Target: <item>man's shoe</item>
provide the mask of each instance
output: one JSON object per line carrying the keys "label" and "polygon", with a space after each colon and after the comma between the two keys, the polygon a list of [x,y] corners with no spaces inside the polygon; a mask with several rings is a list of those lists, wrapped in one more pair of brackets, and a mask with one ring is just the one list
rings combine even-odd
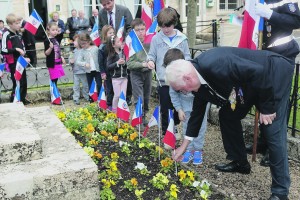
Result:
{"label": "man's shoe", "polygon": [[23,103],[25,105],[31,104],[32,102],[27,99],[25,99]]}
{"label": "man's shoe", "polygon": [[251,167],[248,161],[233,161],[227,164],[218,164],[214,167],[219,171],[226,172],[237,172],[243,174],[249,174],[251,170]]}
{"label": "man's shoe", "polygon": [[288,200],[288,197],[284,195],[278,195],[272,194],[268,200]]}
{"label": "man's shoe", "polygon": [[268,152],[267,150],[263,158],[261,159],[260,164],[261,166],[268,167],[270,166],[269,154],[269,150]]}

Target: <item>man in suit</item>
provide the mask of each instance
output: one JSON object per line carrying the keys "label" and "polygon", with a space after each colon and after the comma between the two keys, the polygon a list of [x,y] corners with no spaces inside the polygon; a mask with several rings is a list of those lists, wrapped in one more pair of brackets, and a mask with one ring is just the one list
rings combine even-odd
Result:
{"label": "man in suit", "polygon": [[[133,19],[130,11],[128,8],[121,5],[115,4],[114,0],[100,0],[101,3],[103,7],[100,11],[99,14],[99,26],[100,36],[103,25],[109,25],[113,26],[116,32],[119,28],[120,23],[123,16],[124,16],[125,21],[123,38],[124,38],[131,28],[131,23]],[[132,103],[131,99],[132,95],[132,89],[130,77],[129,75],[128,80],[127,87],[126,98],[128,105],[131,105]]]}
{"label": "man in suit", "polygon": [[218,164],[215,166],[218,171],[227,172],[236,172],[244,174],[249,174],[251,170],[247,157],[242,128],[241,121],[247,114],[254,104],[260,112],[260,122],[269,148],[270,158],[270,167],[272,179],[271,192],[271,196],[268,200],[286,200],[289,192],[290,182],[287,149],[287,126],[286,122],[287,118],[288,102],[294,68],[293,61],[279,54],[268,51],[255,51],[247,49],[228,47],[221,47],[206,51],[191,62],[182,60],[172,62],[166,69],[166,78],[173,89],[184,93],[193,91],[195,97],[193,105],[193,110],[188,125],[185,138],[181,146],[174,151],[173,160],[178,160],[185,150],[187,146],[193,138],[197,137],[203,118],[206,106],[208,102],[221,106],[219,113],[219,119],[224,148],[227,154],[227,159],[232,161],[227,164]]}
{"label": "man in suit", "polygon": [[85,19],[85,14],[83,10],[79,10],[78,12],[78,16],[79,16],[75,23],[74,22],[73,27],[76,31],[75,33],[81,34],[80,33],[91,31],[90,30],[89,20],[86,17]]}
{"label": "man in suit", "polygon": [[92,12],[92,16],[89,18],[90,28],[93,29],[95,23],[97,23],[97,25],[99,20],[98,17],[99,14],[98,9],[93,9]]}
{"label": "man in suit", "polygon": [[73,39],[73,38],[75,34],[76,30],[73,28],[73,24],[77,21],[78,17],[77,18],[77,13],[76,9],[72,9],[71,13],[71,17],[67,19],[66,28],[66,33],[69,34],[69,37],[72,41]]}
{"label": "man in suit", "polygon": [[65,31],[65,25],[63,21],[64,20],[59,19],[59,13],[57,12],[53,12],[52,20],[49,22],[52,22],[57,23],[58,27],[58,33],[56,37],[55,37],[57,40],[60,45],[62,38],[63,40],[63,35]]}

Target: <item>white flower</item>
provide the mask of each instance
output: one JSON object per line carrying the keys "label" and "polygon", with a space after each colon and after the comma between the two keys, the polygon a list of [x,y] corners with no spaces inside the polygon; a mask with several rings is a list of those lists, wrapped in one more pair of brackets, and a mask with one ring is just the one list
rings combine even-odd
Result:
{"label": "white flower", "polygon": [[122,147],[124,145],[130,146],[127,142],[119,141],[119,146]]}
{"label": "white flower", "polygon": [[204,185],[204,184],[208,186],[209,187],[210,186],[209,182],[205,179],[203,180],[202,181],[200,187],[201,185],[201,189]]}
{"label": "white flower", "polygon": [[194,181],[192,185],[194,187],[198,187],[200,184],[200,182],[198,181]]}
{"label": "white flower", "polygon": [[207,199],[208,197],[208,195],[206,191],[202,190],[201,189],[200,195],[203,199]]}
{"label": "white flower", "polygon": [[147,169],[147,165],[146,167],[143,163],[137,162],[137,166],[136,164],[135,169],[144,170],[142,169]]}

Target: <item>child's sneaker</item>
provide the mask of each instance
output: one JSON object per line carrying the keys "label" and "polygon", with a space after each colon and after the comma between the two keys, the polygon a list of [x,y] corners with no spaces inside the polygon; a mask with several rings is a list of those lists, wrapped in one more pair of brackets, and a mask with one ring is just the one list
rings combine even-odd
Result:
{"label": "child's sneaker", "polygon": [[188,151],[186,151],[183,155],[182,161],[181,162],[186,164],[190,162],[193,158],[193,156],[192,152]]}
{"label": "child's sneaker", "polygon": [[194,165],[198,165],[202,164],[203,160],[202,159],[202,151],[195,151],[194,154],[193,159],[194,157],[193,162]]}

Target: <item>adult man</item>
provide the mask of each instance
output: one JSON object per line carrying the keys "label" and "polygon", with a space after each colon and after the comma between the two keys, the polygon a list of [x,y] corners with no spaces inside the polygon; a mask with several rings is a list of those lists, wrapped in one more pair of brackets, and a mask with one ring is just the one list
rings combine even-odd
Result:
{"label": "adult man", "polygon": [[52,18],[53,19],[49,21],[51,22],[55,22],[58,26],[58,33],[56,37],[55,37],[57,40],[60,45],[62,38],[63,40],[63,35],[65,31],[65,25],[63,21],[64,20],[59,19],[59,13],[57,12],[53,12]]}
{"label": "adult man", "polygon": [[76,22],[78,18],[77,17],[77,13],[76,9],[72,9],[71,13],[71,17],[67,19],[66,28],[66,33],[69,34],[69,37],[72,41],[76,31],[75,27],[73,27],[73,23],[74,25],[75,23]]}
{"label": "adult man", "polygon": [[[264,18],[265,20],[263,32],[263,49],[278,53],[290,59],[295,63],[295,58],[299,52],[299,47],[297,43],[294,39],[292,35],[293,30],[300,28],[300,13],[297,1],[270,0],[265,0],[265,4],[256,4],[255,10],[256,14]],[[266,143],[264,140],[264,134],[261,130],[261,135],[260,139],[258,143],[258,151],[266,154],[265,155],[260,163],[263,166],[269,166],[269,157]],[[247,145],[247,152],[252,152],[252,145]]]}
{"label": "adult man", "polygon": [[178,160],[191,140],[197,136],[204,115],[207,101],[221,106],[219,114],[220,125],[225,152],[231,156],[226,158],[233,161],[227,164],[220,164],[216,165],[216,169],[223,172],[238,172],[244,174],[250,174],[251,168],[247,158],[241,123],[241,119],[245,117],[254,104],[260,112],[260,123],[265,134],[270,153],[270,166],[272,178],[271,195],[270,200],[286,200],[289,192],[290,180],[287,153],[287,127],[286,123],[287,117],[287,110],[291,84],[291,78],[293,74],[293,66],[292,61],[278,54],[268,51],[254,51],[246,49],[241,49],[229,47],[220,47],[205,52],[192,61],[196,70],[190,62],[181,60],[172,62],[166,69],[166,77],[169,83],[175,90],[184,92],[193,91],[195,96],[192,113],[189,121],[185,139],[182,144],[175,152],[173,159]]}
{"label": "adult man", "polygon": [[[123,37],[125,38],[126,33],[131,29],[132,15],[129,9],[128,8],[121,5],[115,4],[114,0],[102,0],[100,1],[103,7],[100,11],[99,14],[99,30],[101,35],[102,27],[105,25],[110,25],[117,31],[119,28],[120,23],[123,16],[124,16],[125,23],[124,28],[124,33]],[[132,94],[132,90],[130,76],[128,78],[127,90],[126,94],[127,94],[126,98],[128,105],[132,104],[131,98]]]}
{"label": "adult man", "polygon": [[92,11],[92,15],[89,19],[90,28],[92,29],[93,28],[95,23],[99,24],[98,23],[98,20],[99,22],[98,17],[99,14],[98,9],[93,9]]}
{"label": "adult man", "polygon": [[83,10],[79,10],[78,13],[79,18],[78,16],[78,18],[73,25],[73,27],[76,31],[75,33],[79,34],[82,33],[90,31],[89,22],[89,21],[86,17],[85,19],[85,14]]}

